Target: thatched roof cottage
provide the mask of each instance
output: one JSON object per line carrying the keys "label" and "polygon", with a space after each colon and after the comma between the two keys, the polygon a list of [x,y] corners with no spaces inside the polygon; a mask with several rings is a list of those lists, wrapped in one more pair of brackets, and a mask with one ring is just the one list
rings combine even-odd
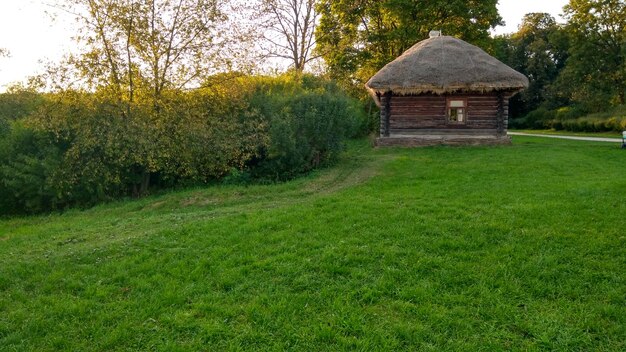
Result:
{"label": "thatched roof cottage", "polygon": [[508,100],[515,94],[528,86],[528,78],[504,64],[477,47],[454,37],[435,34],[429,39],[419,42],[393,61],[384,67],[367,82],[366,86],[381,109],[379,145],[406,145],[411,146],[441,144],[509,144],[511,139],[506,134],[508,122]]}

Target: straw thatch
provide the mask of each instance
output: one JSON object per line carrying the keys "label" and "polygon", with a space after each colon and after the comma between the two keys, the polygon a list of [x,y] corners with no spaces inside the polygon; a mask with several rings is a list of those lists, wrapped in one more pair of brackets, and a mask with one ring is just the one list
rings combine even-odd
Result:
{"label": "straw thatch", "polygon": [[517,91],[528,87],[528,78],[506,65],[477,47],[454,37],[446,36],[439,36],[422,41],[413,46],[399,57],[384,67],[367,82],[366,86],[373,95],[391,92],[398,95],[406,95],[426,93],[441,94],[459,92],[478,92],[482,93],[501,90]]}

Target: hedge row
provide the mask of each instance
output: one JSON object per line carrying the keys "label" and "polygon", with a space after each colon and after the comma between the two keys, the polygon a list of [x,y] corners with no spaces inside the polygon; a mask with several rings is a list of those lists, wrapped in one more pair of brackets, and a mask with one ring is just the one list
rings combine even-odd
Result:
{"label": "hedge row", "polygon": [[620,132],[626,130],[626,115],[625,108],[621,107],[605,113],[588,114],[584,111],[573,108],[563,108],[556,110],[549,110],[541,108],[534,111],[522,118],[510,120],[509,128],[524,129],[549,129],[570,131],[577,132],[609,132],[613,131]]}
{"label": "hedge row", "polygon": [[268,78],[219,76],[207,83],[206,88],[190,91],[167,92],[159,101],[159,106],[140,102],[121,102],[108,98],[105,93],[67,92],[37,96],[44,98],[35,111],[22,118],[0,118],[0,214],[33,213],[75,206],[88,206],[107,200],[123,197],[144,195],[154,190],[183,185],[193,185],[217,182],[226,177],[232,182],[253,179],[268,181],[285,180],[335,161],[342,150],[344,140],[365,132],[368,121],[359,103],[346,95],[333,83],[310,76]]}

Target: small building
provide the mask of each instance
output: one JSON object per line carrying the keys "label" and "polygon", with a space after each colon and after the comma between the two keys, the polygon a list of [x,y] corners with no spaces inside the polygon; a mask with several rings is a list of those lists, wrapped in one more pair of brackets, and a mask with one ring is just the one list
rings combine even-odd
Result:
{"label": "small building", "polygon": [[511,144],[507,134],[509,98],[529,85],[527,78],[474,45],[450,36],[441,36],[431,33],[431,38],[418,43],[383,68],[366,83],[366,87],[373,96],[380,109],[380,136],[377,140],[377,145],[382,146],[398,145],[415,146],[443,144],[456,145],[479,144]]}

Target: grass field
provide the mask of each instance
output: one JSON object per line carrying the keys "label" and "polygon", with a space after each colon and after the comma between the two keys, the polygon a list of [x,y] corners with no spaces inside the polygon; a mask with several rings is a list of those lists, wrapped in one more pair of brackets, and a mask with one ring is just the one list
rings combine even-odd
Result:
{"label": "grass field", "polygon": [[523,137],[515,137],[511,147],[392,149],[373,150],[364,142],[354,142],[340,165],[291,182],[277,185],[223,186],[177,192],[54,215],[0,220],[0,351],[233,350],[433,350],[499,351],[503,350],[626,351],[626,151],[610,144]]}

